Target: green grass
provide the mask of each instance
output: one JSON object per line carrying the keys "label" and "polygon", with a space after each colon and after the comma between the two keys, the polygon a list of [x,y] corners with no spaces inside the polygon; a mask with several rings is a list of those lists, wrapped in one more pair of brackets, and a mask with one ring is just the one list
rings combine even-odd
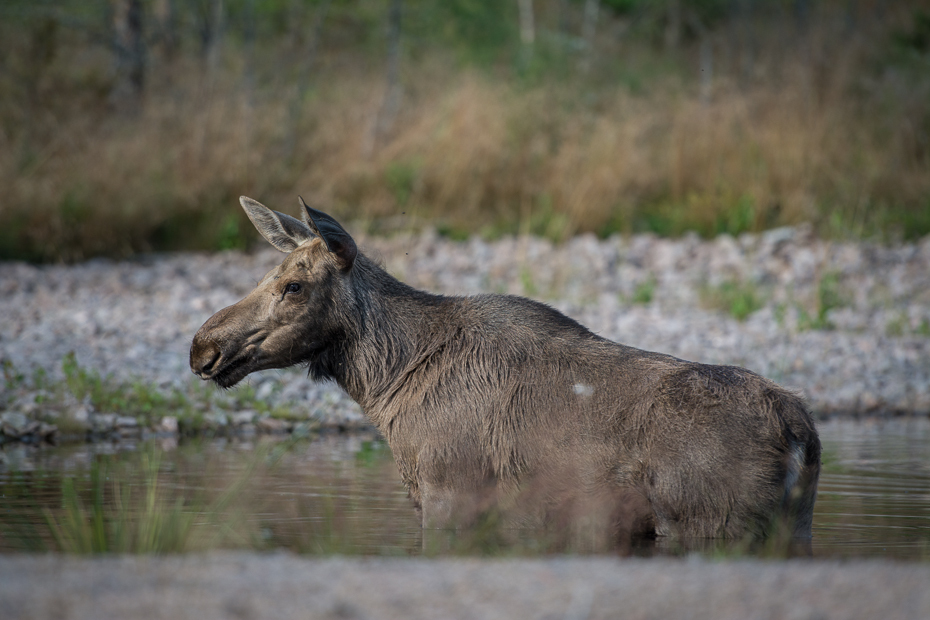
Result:
{"label": "green grass", "polygon": [[[259,417],[269,416],[277,419],[302,423],[301,432],[307,434],[314,432],[318,425],[303,413],[284,405],[274,405],[258,397],[253,386],[246,384],[234,390],[223,391],[192,379],[184,389],[174,388],[166,390],[140,379],[122,381],[82,366],[73,352],[64,357],[61,364],[64,378],[58,381],[49,380],[47,371],[41,368],[34,369],[31,379],[7,360],[2,367],[5,386],[4,398],[11,399],[18,393],[35,392],[36,401],[47,410],[66,410],[75,401],[89,403],[95,413],[112,413],[136,418],[142,427],[152,427],[167,415],[177,418],[181,433],[187,435],[218,432],[207,417],[208,413],[254,410]],[[75,421],[68,415],[46,416],[45,421],[56,424],[61,435],[67,438],[82,437],[87,431],[86,424]]]}
{"label": "green grass", "polygon": [[416,161],[391,162],[386,168],[384,172],[384,182],[390,190],[396,204],[400,207],[405,207],[413,193],[419,169],[422,165]]}
{"label": "green grass", "polygon": [[[78,364],[73,352],[66,355],[62,362],[62,369],[65,376],[64,383],[68,391],[80,402],[87,398],[97,412],[110,413],[136,417],[142,425],[151,425],[165,416],[171,415],[183,419],[191,418],[193,411],[207,405],[204,392],[193,392],[186,394],[177,389],[166,393],[143,381],[117,382],[109,377],[102,377],[97,371],[85,368]],[[248,398],[254,401],[254,391]],[[53,385],[51,392],[56,392]]]}
{"label": "green grass", "polygon": [[630,301],[635,304],[647,305],[653,302],[656,285],[656,281],[654,277],[651,277],[646,280],[637,284],[630,298]]}
{"label": "green grass", "polygon": [[839,274],[832,272],[827,272],[821,276],[816,289],[814,304],[814,309],[812,313],[802,306],[798,304],[798,329],[802,331],[807,330],[831,330],[835,327],[828,317],[830,312],[847,304],[846,294],[841,285]]}
{"label": "green grass", "polygon": [[24,374],[16,369],[13,363],[9,360],[3,360],[2,365],[2,370],[6,391],[12,391],[16,389],[24,383],[26,378]]}
{"label": "green grass", "polygon": [[923,319],[917,327],[912,328],[906,314],[902,312],[888,321],[885,328],[885,332],[888,337],[901,337],[910,335],[924,337],[930,337],[930,319]]}
{"label": "green grass", "polygon": [[88,479],[81,484],[73,476],[62,479],[61,510],[45,509],[44,516],[57,551],[78,554],[124,553],[180,553],[190,550],[195,516],[204,509],[181,496],[169,498],[159,482],[160,470],[159,452],[151,451],[142,454],[137,479],[134,485],[113,459],[94,460],[91,465]]}
{"label": "green grass", "polygon": [[751,282],[727,281],[715,286],[705,286],[700,289],[701,302],[704,307],[728,313],[739,321],[744,321],[749,316],[764,306],[764,300],[756,285]]}
{"label": "green grass", "polygon": [[438,234],[453,241],[463,242],[468,240],[472,234],[469,229],[443,222],[440,222],[436,228]]}
{"label": "green grass", "polygon": [[539,291],[529,267],[523,266],[520,271],[520,279],[524,295],[531,297],[538,295]]}
{"label": "green grass", "polygon": [[694,231],[707,239],[723,234],[737,236],[744,232],[755,232],[775,224],[774,216],[766,213],[765,217],[773,218],[771,222],[758,219],[754,200],[748,195],[734,196],[730,193],[711,192],[691,192],[683,199],[663,198],[631,208],[628,217],[631,225],[626,225],[623,219],[614,219],[599,232],[603,237],[615,232],[650,232],[662,236],[678,236],[688,231]]}
{"label": "green grass", "polygon": [[902,315],[898,315],[898,316],[888,321],[885,327],[885,334],[889,337],[900,337],[905,335],[907,324],[906,316]]}
{"label": "green grass", "polygon": [[[267,549],[274,546],[262,534],[264,520],[247,517],[256,510],[249,503],[278,499],[277,493],[263,495],[268,475],[281,474],[282,459],[304,440],[295,436],[282,441],[262,442],[250,454],[208,454],[206,445],[194,442],[167,454],[148,443],[136,452],[95,455],[88,466],[57,471],[11,472],[0,484],[0,549],[27,551],[55,551],[74,554],[157,554],[182,553],[221,548]],[[280,507],[257,509],[258,514],[274,514]],[[341,494],[334,490],[325,501],[337,501]],[[338,518],[333,515],[330,527],[340,527]],[[376,447],[368,447],[372,455],[381,454]],[[318,515],[325,520],[325,511]]]}
{"label": "green grass", "polygon": [[[33,551],[50,549],[71,554],[99,554],[108,553],[151,554],[181,553],[219,548],[264,548],[258,529],[246,519],[240,501],[249,488],[257,482],[256,471],[273,468],[297,440],[289,440],[277,444],[260,446],[230,475],[223,476],[219,488],[215,477],[217,473],[200,462],[204,455],[163,458],[164,454],[150,445],[135,453],[97,456],[86,470],[80,469],[62,474],[56,502],[54,493],[29,497],[32,503],[41,505],[41,523],[31,522],[27,514],[3,528],[8,543]],[[23,495],[14,484],[6,484],[4,490]]]}
{"label": "green grass", "polygon": [[554,207],[551,197],[547,194],[543,194],[538,197],[536,208],[532,209],[529,215],[521,215],[518,232],[548,239],[555,243],[565,240],[574,230],[574,224],[568,214],[558,211]]}

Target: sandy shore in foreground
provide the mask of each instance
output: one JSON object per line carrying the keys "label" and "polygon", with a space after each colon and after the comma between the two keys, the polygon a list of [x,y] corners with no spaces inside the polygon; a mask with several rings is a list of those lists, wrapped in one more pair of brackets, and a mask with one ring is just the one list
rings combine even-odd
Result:
{"label": "sandy shore in foreground", "polygon": [[603,618],[654,619],[914,619],[930,617],[930,565],[864,561],[850,562],[795,560],[780,562],[749,560],[714,562],[698,558],[676,559],[565,558],[504,560],[452,559],[374,559],[352,558],[309,559],[285,554],[219,553],[193,556],[80,558],[57,556],[0,556],[0,615],[8,620],[133,618],[138,620],[161,619],[291,618],[400,619],[514,619],[519,618],[598,619]]}

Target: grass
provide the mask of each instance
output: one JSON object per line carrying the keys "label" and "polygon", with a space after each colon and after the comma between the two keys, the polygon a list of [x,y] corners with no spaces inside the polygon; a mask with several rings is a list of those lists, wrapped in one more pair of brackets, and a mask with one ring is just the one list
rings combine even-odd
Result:
{"label": "grass", "polygon": [[833,272],[829,272],[821,275],[816,290],[816,295],[814,303],[814,312],[810,312],[802,306],[798,304],[798,329],[803,331],[808,329],[821,330],[830,330],[835,327],[829,318],[829,313],[833,310],[847,304],[845,294],[842,289],[839,274]]}
{"label": "grass", "polygon": [[520,279],[524,295],[531,297],[538,295],[539,291],[534,279],[530,268],[526,266],[522,266],[520,272]]}
{"label": "grass", "polygon": [[888,321],[885,328],[885,332],[888,337],[900,337],[910,335],[925,337],[930,337],[930,320],[924,318],[917,327],[912,327],[910,322],[906,314],[902,312]]}
{"label": "grass", "polygon": [[[191,430],[200,413],[211,408],[210,391],[198,388],[194,383],[188,393],[174,388],[168,393],[140,380],[118,382],[109,377],[103,377],[96,371],[80,366],[73,352],[66,355],[62,361],[64,377],[63,385],[49,384],[45,391],[61,396],[64,389],[80,402],[88,401],[96,412],[111,413],[135,417],[142,426],[150,426],[165,416],[177,417],[182,426]],[[254,398],[254,390],[242,394],[239,406],[246,403],[261,406]]]}
{"label": "grass", "polygon": [[[392,527],[405,518],[415,526],[413,507],[398,493],[399,481],[389,452],[380,441],[364,441],[348,474],[326,459],[308,470],[303,459],[311,452],[309,442],[292,438],[282,441],[260,442],[252,451],[217,451],[195,441],[167,454],[148,444],[137,452],[95,455],[89,465],[58,472],[15,472],[0,482],[0,506],[5,517],[0,521],[0,550],[53,551],[75,554],[169,554],[221,549],[249,549],[258,551],[282,548],[315,555],[351,554],[405,554],[418,543],[408,529]],[[391,519],[389,528],[381,520]]]}
{"label": "grass", "polygon": [[280,456],[280,447],[261,446],[232,474],[218,475],[216,468],[203,462],[204,455],[199,450],[181,449],[178,454],[164,453],[151,444],[144,444],[138,451],[96,455],[83,467],[79,457],[72,466],[61,471],[11,471],[1,483],[0,503],[4,517],[0,522],[0,546],[6,551],[56,551],[75,554],[131,553],[136,554],[181,553],[209,549],[249,546],[250,535],[237,508],[238,497],[254,482],[255,471],[261,467],[272,466]]}
{"label": "grass", "polygon": [[218,548],[261,548],[256,542],[260,537],[243,517],[239,505],[240,497],[256,480],[256,471],[266,467],[273,467],[293,441],[275,446],[262,446],[249,456],[235,473],[224,473],[217,482],[217,472],[202,463],[203,454],[165,457],[164,453],[149,445],[134,453],[96,455],[86,468],[69,469],[60,474],[40,473],[28,481],[13,476],[3,484],[4,521],[0,525],[5,550],[54,551],[76,554],[107,554],[116,553],[149,554],[181,553]]}
{"label": "grass", "polygon": [[924,318],[917,329],[917,334],[926,337],[930,338],[930,320]]}
{"label": "grass", "polygon": [[[141,482],[134,485],[123,475],[118,476],[110,460],[93,461],[89,471],[88,500],[83,499],[77,490],[75,478],[67,477],[62,480],[62,505],[60,510],[45,509],[44,516],[58,551],[80,554],[117,553],[181,553],[190,550],[195,516],[199,511],[182,497],[168,498],[159,483],[160,460],[156,451],[142,454],[140,469]],[[105,501],[105,496],[110,493],[109,501]],[[106,483],[113,476],[112,484]]]}
{"label": "grass", "polygon": [[[111,58],[89,38],[61,26],[54,37],[35,24],[8,23],[1,30],[9,47],[0,92],[0,179],[6,189],[0,220],[0,258],[55,261],[160,250],[246,247],[256,237],[235,199],[245,193],[286,211],[299,194],[341,218],[377,222],[400,221],[400,227],[434,226],[455,238],[482,232],[490,236],[528,232],[558,241],[578,232],[679,234],[690,229],[709,236],[811,221],[822,235],[915,238],[930,232],[930,183],[925,146],[913,137],[930,124],[925,100],[929,85],[926,54],[916,43],[922,22],[903,8],[884,21],[856,30],[855,45],[835,31],[831,4],[806,32],[804,43],[775,36],[795,29],[787,15],[760,16],[752,59],[729,46],[724,26],[712,30],[716,73],[709,96],[702,95],[692,58],[697,42],[686,37],[678,53],[660,50],[646,22],[622,37],[611,35],[627,18],[603,11],[596,61],[588,73],[577,71],[575,59],[549,42],[554,3],[540,3],[540,47],[529,66],[520,66],[515,47],[473,54],[411,37],[402,63],[403,105],[374,148],[366,148],[383,97],[384,79],[371,35],[359,46],[345,45],[341,28],[360,27],[361,17],[341,13],[308,84],[294,86],[301,69],[294,38],[280,36],[260,38],[253,54],[231,36],[216,64],[207,66],[193,54],[151,58],[145,102],[131,113],[116,113],[108,101]],[[818,73],[809,58],[821,58],[832,70]],[[492,29],[501,37],[516,36],[508,27]],[[410,9],[410,29],[424,16]],[[751,79],[741,73],[749,59],[754,65]],[[471,32],[486,33],[498,18]]]}
{"label": "grass", "polygon": [[654,277],[650,277],[644,281],[637,284],[630,298],[630,301],[635,304],[648,305],[653,301],[656,285],[656,281]]}
{"label": "grass", "polygon": [[3,374],[6,388],[0,396],[9,400],[22,393],[34,393],[36,401],[46,411],[63,410],[64,414],[50,416],[46,413],[46,421],[57,425],[61,435],[67,438],[82,437],[88,432],[87,424],[73,419],[66,411],[75,401],[86,403],[97,413],[115,413],[136,418],[142,427],[151,427],[167,416],[176,417],[181,433],[187,435],[223,432],[211,420],[210,414],[253,409],[258,417],[267,417],[301,423],[299,432],[306,435],[318,426],[303,413],[286,406],[272,404],[258,397],[253,386],[246,384],[234,390],[223,391],[192,381],[184,388],[163,389],[141,380],[118,381],[79,364],[74,353],[69,353],[62,360],[63,379],[51,380],[44,369],[37,368],[30,379],[7,360],[3,365]]}
{"label": "grass", "polygon": [[726,312],[739,321],[744,321],[749,316],[764,306],[764,300],[756,285],[752,282],[726,281],[716,286],[705,286],[700,289],[701,304],[706,308]]}
{"label": "grass", "polygon": [[889,337],[900,337],[904,335],[908,324],[906,316],[900,313],[898,316],[888,321],[885,328],[885,334]]}
{"label": "grass", "polygon": [[[187,395],[176,389],[167,395],[147,383],[138,380],[121,384],[100,376],[98,372],[80,366],[73,352],[66,355],[62,362],[62,369],[65,376],[64,383],[70,393],[79,401],[88,400],[97,412],[114,412],[139,418],[141,424],[150,425],[165,415],[171,415],[183,417],[193,408],[193,404]],[[53,393],[56,387],[50,386]]]}
{"label": "grass", "polygon": [[3,360],[1,365],[4,379],[4,382],[6,391],[10,392],[23,385],[26,379],[25,374],[17,370],[14,364],[9,360]]}

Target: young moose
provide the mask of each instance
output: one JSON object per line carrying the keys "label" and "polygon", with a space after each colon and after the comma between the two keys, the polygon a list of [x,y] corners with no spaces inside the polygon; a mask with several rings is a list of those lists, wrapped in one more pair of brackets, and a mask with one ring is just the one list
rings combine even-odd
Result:
{"label": "young moose", "polygon": [[303,222],[244,197],[239,200],[256,227],[273,246],[289,255],[246,298],[209,318],[194,337],[189,358],[193,373],[226,388],[258,370],[306,364],[314,379],[334,379],[359,405],[388,441],[402,477],[427,527],[459,524],[488,506],[507,506],[527,513],[522,518],[569,524],[583,519],[619,541],[634,536],[725,537],[764,536],[774,525],[787,526],[794,536],[809,538],[822,450],[810,415],[800,398],[746,369],[695,363],[610,342],[546,305],[516,296],[490,295],[447,297],[416,290],[398,281],[358,250],[353,238],[332,218],[302,202]]}

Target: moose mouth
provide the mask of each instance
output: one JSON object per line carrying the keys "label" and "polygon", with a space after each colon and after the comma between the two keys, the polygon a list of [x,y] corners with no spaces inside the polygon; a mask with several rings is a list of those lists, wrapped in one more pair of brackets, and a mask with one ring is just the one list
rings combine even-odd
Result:
{"label": "moose mouth", "polygon": [[225,389],[233,386],[247,376],[251,371],[251,358],[246,356],[241,356],[230,360],[216,369],[212,376],[204,377],[204,379],[211,380],[219,386]]}

